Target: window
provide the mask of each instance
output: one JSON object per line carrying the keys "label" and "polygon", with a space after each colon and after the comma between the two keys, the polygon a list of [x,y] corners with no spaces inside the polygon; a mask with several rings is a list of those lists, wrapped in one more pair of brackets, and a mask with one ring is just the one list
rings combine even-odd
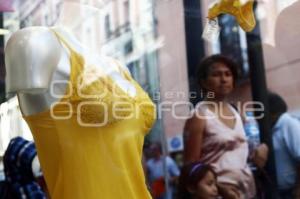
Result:
{"label": "window", "polygon": [[140,83],[139,78],[140,80],[140,72],[139,61],[137,60],[138,61],[134,61],[128,64],[128,66],[127,66],[132,76],[136,81]]}
{"label": "window", "polygon": [[105,27],[105,34],[107,39],[109,39],[111,35],[111,29],[110,25],[111,27],[110,20],[110,16],[107,14],[105,17],[105,25],[104,23]]}
{"label": "window", "polygon": [[124,18],[125,24],[128,24],[130,20],[130,12],[129,1],[128,0],[124,2]]}
{"label": "window", "polygon": [[239,69],[242,77],[247,77],[248,73],[247,66],[243,66],[245,65],[245,59],[247,59],[247,57],[243,56],[243,51],[247,52],[247,49],[245,46],[243,50],[241,47],[241,36],[239,30],[239,26],[237,23],[235,18],[229,15],[224,15],[219,18],[221,28],[220,37],[220,41],[221,53],[228,56],[232,58],[238,63],[241,68]]}
{"label": "window", "polygon": [[127,55],[133,51],[133,42],[134,41],[130,40],[129,41],[125,43],[124,47],[124,51],[125,55]]}

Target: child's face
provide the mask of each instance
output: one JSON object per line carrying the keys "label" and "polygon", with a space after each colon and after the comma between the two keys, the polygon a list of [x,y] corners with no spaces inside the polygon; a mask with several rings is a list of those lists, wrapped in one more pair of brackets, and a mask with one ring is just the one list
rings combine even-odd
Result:
{"label": "child's face", "polygon": [[217,195],[218,197],[217,183],[214,175],[210,170],[204,177],[203,179],[199,181],[197,185],[195,194],[197,199],[216,199]]}

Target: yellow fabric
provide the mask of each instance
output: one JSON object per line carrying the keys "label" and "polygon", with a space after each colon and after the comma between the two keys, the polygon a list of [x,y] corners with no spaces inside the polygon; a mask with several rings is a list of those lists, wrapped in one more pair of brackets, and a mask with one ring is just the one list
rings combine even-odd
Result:
{"label": "yellow fabric", "polygon": [[[50,194],[52,199],[147,199],[151,198],[146,186],[144,174],[141,162],[144,137],[152,126],[155,119],[155,106],[140,86],[131,78],[130,74],[115,63],[125,79],[132,83],[136,90],[136,97],[131,97],[127,94],[108,76],[103,76],[85,85],[85,60],[81,55],[74,51],[62,37],[56,33],[57,37],[70,51],[71,74],[66,94],[52,110],[52,115],[60,118],[53,118],[50,110],[30,116],[24,116],[33,134],[42,168]],[[101,123],[105,118],[107,121],[106,125],[99,126],[88,126],[80,125],[79,120],[87,124],[96,125]],[[99,103],[108,104],[106,111]],[[117,114],[111,114],[114,109],[118,109]],[[69,116],[68,120],[61,118]],[[82,106],[82,102],[89,103]],[[117,102],[118,106],[114,107]],[[104,116],[107,111],[106,118]]]}
{"label": "yellow fabric", "polygon": [[212,19],[216,17],[221,14],[230,14],[234,16],[243,30],[249,32],[253,30],[256,24],[256,22],[253,11],[253,6],[254,2],[253,0],[247,1],[243,6],[240,2],[240,0],[220,0],[220,2],[216,3],[213,7],[209,9],[208,16],[209,19]]}

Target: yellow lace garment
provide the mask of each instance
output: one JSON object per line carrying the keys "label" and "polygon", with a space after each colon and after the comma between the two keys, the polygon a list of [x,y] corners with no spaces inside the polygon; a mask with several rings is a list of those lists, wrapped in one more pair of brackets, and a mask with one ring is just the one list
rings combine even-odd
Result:
{"label": "yellow lace garment", "polygon": [[253,6],[254,2],[253,0],[247,1],[243,6],[240,1],[241,0],[220,0],[220,2],[216,3],[213,7],[209,9],[208,16],[209,19],[212,19],[216,17],[221,14],[229,14],[234,16],[243,30],[249,32],[253,30],[256,24],[256,22],[253,11]]}
{"label": "yellow lace garment", "polygon": [[70,51],[71,74],[66,94],[53,109],[34,115],[24,117],[33,134],[42,168],[50,194],[52,199],[150,199],[151,197],[146,187],[144,174],[141,163],[143,142],[145,134],[149,131],[155,119],[155,106],[140,86],[131,78],[130,74],[119,66],[116,67],[125,79],[135,86],[136,96],[132,98],[125,92],[108,76],[102,76],[86,84],[85,59],[71,48],[65,40],[56,33],[58,38]]}

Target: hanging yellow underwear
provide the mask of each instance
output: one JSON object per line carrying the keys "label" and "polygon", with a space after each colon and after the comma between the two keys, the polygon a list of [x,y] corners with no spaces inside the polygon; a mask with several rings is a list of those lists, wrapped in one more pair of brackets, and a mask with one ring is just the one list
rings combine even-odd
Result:
{"label": "hanging yellow underwear", "polygon": [[255,15],[254,17],[253,6],[254,2],[253,0],[247,1],[243,6],[240,1],[241,0],[220,0],[220,2],[216,3],[213,7],[209,9],[208,16],[209,20],[215,18],[221,14],[229,14],[234,16],[241,27],[241,28],[247,32],[249,32],[253,30],[256,24]]}

